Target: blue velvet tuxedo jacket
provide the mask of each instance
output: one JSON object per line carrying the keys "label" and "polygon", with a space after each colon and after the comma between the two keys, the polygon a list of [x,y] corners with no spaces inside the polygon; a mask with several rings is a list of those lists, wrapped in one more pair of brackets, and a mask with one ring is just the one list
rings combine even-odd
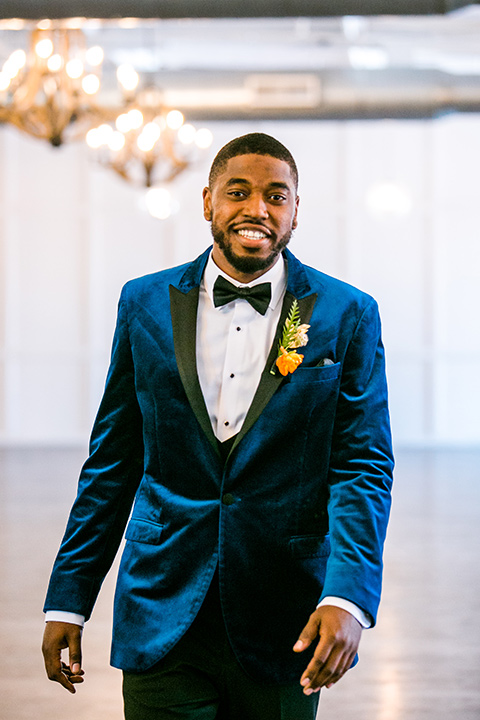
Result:
{"label": "blue velvet tuxedo jacket", "polygon": [[291,647],[322,596],[335,595],[354,602],[375,620],[381,587],[382,551],[390,505],[392,458],[383,352],[377,306],[372,298],[350,286],[303,265],[287,249],[288,283],[278,336],[294,298],[298,300],[302,323],[311,323],[302,365],[286,378],[270,372],[279,348],[276,338],[250,410],[225,463],[221,459],[198,381],[195,359],[195,333],[199,288],[209,250],[194,262],[131,281],[123,289],[104,396],[93,429],[89,457],[82,470],[77,496],[52,575],[44,609],[66,610],[90,616],[97,594],[127,529],[115,595],[112,664],[129,671],[141,671],[153,665],[182,637],[199,610],[217,566],[224,619],[233,648],[244,669],[255,678],[273,682],[297,681],[309,661],[306,653],[294,654]]}

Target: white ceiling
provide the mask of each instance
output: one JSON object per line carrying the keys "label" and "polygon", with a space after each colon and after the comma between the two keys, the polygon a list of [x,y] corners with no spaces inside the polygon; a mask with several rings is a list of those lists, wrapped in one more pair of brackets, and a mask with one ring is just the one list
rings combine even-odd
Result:
{"label": "white ceiling", "polygon": [[[429,116],[452,109],[480,111],[480,6],[471,6],[447,15],[289,18],[138,20],[88,20],[81,22],[89,45],[99,44],[105,49],[104,85],[112,87],[115,67],[128,62],[141,74],[143,83],[161,87],[173,102],[199,117],[326,117]],[[16,46],[27,47],[29,29],[34,26],[33,22],[0,20],[0,64]]]}

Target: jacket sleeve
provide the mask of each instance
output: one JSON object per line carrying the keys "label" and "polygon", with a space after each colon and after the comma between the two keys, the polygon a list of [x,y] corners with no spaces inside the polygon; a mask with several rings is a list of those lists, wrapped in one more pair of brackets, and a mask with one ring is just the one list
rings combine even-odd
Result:
{"label": "jacket sleeve", "polygon": [[380,320],[376,302],[371,298],[359,319],[345,356],[333,435],[329,475],[329,518],[331,549],[322,597],[329,596],[342,597],[354,603],[370,616],[374,625],[381,592],[383,547],[390,509],[393,460],[387,397],[384,350],[382,345]]}
{"label": "jacket sleeve", "polygon": [[135,392],[134,367],[129,337],[126,295],[128,286],[125,287],[120,298],[110,366],[103,396],[91,435],[89,456],[81,471],[76,499],[72,508],[63,540],[53,568],[44,608],[74,612],[89,617],[102,583],[116,555],[130,512],[134,497],[142,476],[144,451],[141,413]]}

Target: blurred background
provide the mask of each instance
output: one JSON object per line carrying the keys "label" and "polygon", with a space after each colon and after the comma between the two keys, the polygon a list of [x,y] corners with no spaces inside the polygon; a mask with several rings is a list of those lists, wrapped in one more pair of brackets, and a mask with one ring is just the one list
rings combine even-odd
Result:
{"label": "blurred background", "polygon": [[[194,259],[211,241],[209,226],[203,219],[201,195],[214,154],[231,138],[254,130],[273,134],[291,150],[300,169],[300,214],[291,249],[302,261],[364,289],[378,300],[384,327],[393,432],[398,461],[396,494],[386,557],[385,598],[378,629],[365,636],[364,663],[322,701],[321,718],[342,720],[355,712],[359,720],[480,719],[478,590],[480,418],[480,5],[466,2],[321,2],[254,2],[189,1],[5,2],[0,7],[0,522],[4,674],[8,681],[5,719],[60,717],[74,708],[78,718],[121,718],[119,673],[107,667],[112,582],[108,581],[90,628],[92,679],[73,699],[43,680],[38,649],[42,623],[41,606],[50,567],[61,536],[105,379],[120,287],[130,278]],[[27,693],[33,672],[35,693]]]}

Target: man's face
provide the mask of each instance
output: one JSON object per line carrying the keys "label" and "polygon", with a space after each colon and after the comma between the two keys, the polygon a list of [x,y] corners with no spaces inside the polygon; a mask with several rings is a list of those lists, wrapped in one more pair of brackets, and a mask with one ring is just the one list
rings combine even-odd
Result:
{"label": "man's face", "polygon": [[265,155],[248,154],[234,157],[229,160],[225,169],[214,181],[213,187],[204,189],[204,217],[211,222],[214,242],[213,259],[222,270],[240,282],[248,282],[258,277],[274,265],[280,253],[286,246],[297,223],[298,198],[290,168],[287,162]]}

